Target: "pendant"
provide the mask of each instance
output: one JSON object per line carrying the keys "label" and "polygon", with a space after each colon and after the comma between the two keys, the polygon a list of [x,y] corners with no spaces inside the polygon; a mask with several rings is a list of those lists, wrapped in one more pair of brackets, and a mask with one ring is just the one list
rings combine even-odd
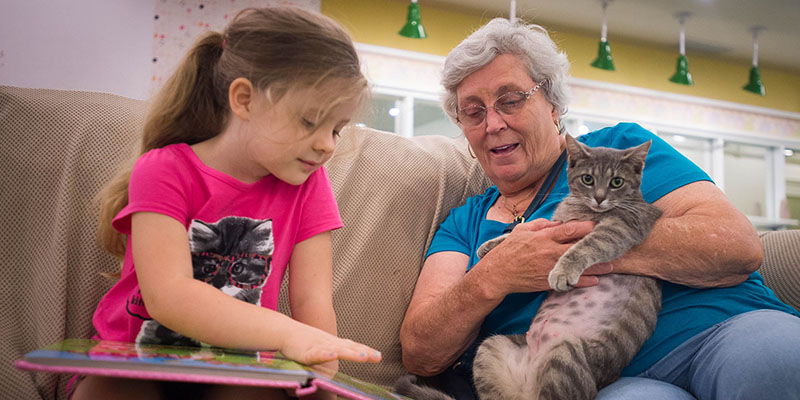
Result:
{"label": "pendant", "polygon": [[519,216],[515,216],[513,220],[514,223],[524,223],[525,221],[525,220],[524,216],[520,215]]}

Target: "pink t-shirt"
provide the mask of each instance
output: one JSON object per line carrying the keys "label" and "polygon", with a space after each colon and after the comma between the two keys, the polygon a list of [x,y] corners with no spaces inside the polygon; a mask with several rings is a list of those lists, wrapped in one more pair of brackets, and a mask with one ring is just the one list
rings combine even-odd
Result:
{"label": "pink t-shirt", "polygon": [[155,212],[169,216],[184,224],[191,250],[194,278],[201,280],[238,299],[273,309],[277,308],[279,289],[294,245],[323,232],[340,228],[342,223],[326,171],[322,168],[316,171],[302,184],[297,186],[285,183],[271,174],[252,184],[246,184],[205,165],[187,144],[176,144],[147,152],[137,160],[130,179],[128,204],[113,220],[113,227],[129,237],[121,278],[101,300],[94,315],[93,322],[100,339],[145,343],[198,345],[194,341],[171,331],[150,318],[140,293],[130,247],[131,215],[137,212]]}

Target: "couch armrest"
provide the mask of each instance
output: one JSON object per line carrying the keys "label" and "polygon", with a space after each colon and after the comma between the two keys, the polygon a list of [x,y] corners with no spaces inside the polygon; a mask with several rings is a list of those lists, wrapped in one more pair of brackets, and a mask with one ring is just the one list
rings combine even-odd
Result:
{"label": "couch armrest", "polygon": [[783,301],[796,309],[800,310],[800,230],[784,230],[760,233],[760,237],[764,248],[764,263],[758,271],[763,275],[765,282],[775,293]]}
{"label": "couch armrest", "polygon": [[118,164],[130,156],[142,125],[145,108],[145,102],[102,93],[19,88],[0,85],[0,127],[4,144],[0,148],[0,189],[3,202],[0,212],[0,256],[3,273],[0,282],[0,398],[63,398],[63,384],[69,376],[17,371],[12,366],[12,362],[26,352],[51,344],[66,337],[90,337],[93,333],[91,317],[99,299],[113,283],[99,272],[113,272],[118,268],[116,260],[97,245],[95,239],[98,211],[94,196],[113,174]]}

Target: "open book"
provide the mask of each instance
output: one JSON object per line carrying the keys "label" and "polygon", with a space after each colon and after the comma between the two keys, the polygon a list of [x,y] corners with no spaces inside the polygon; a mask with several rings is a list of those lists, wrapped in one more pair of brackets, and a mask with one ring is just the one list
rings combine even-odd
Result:
{"label": "open book", "polygon": [[27,353],[22,359],[15,362],[15,367],[23,370],[70,374],[111,376],[125,378],[271,387],[275,388],[294,389],[296,394],[301,397],[323,389],[349,399],[404,399],[404,397],[372,384],[317,366],[310,367],[286,359],[276,352],[250,352],[208,347],[194,347],[151,345],[137,345],[133,343],[79,339],[68,339],[45,348]]}

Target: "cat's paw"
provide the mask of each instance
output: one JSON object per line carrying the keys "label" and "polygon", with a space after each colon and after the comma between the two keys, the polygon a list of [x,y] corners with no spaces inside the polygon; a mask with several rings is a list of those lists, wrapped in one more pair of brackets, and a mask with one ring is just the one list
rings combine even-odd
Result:
{"label": "cat's paw", "polygon": [[552,271],[549,273],[548,280],[549,285],[553,290],[563,292],[572,289],[577,283],[581,273],[570,273],[566,267],[565,269],[560,260]]}
{"label": "cat's paw", "polygon": [[507,233],[496,238],[489,240],[485,242],[479,247],[477,251],[477,256],[482,259],[488,252],[498,245],[503,242],[503,241],[508,235]]}

